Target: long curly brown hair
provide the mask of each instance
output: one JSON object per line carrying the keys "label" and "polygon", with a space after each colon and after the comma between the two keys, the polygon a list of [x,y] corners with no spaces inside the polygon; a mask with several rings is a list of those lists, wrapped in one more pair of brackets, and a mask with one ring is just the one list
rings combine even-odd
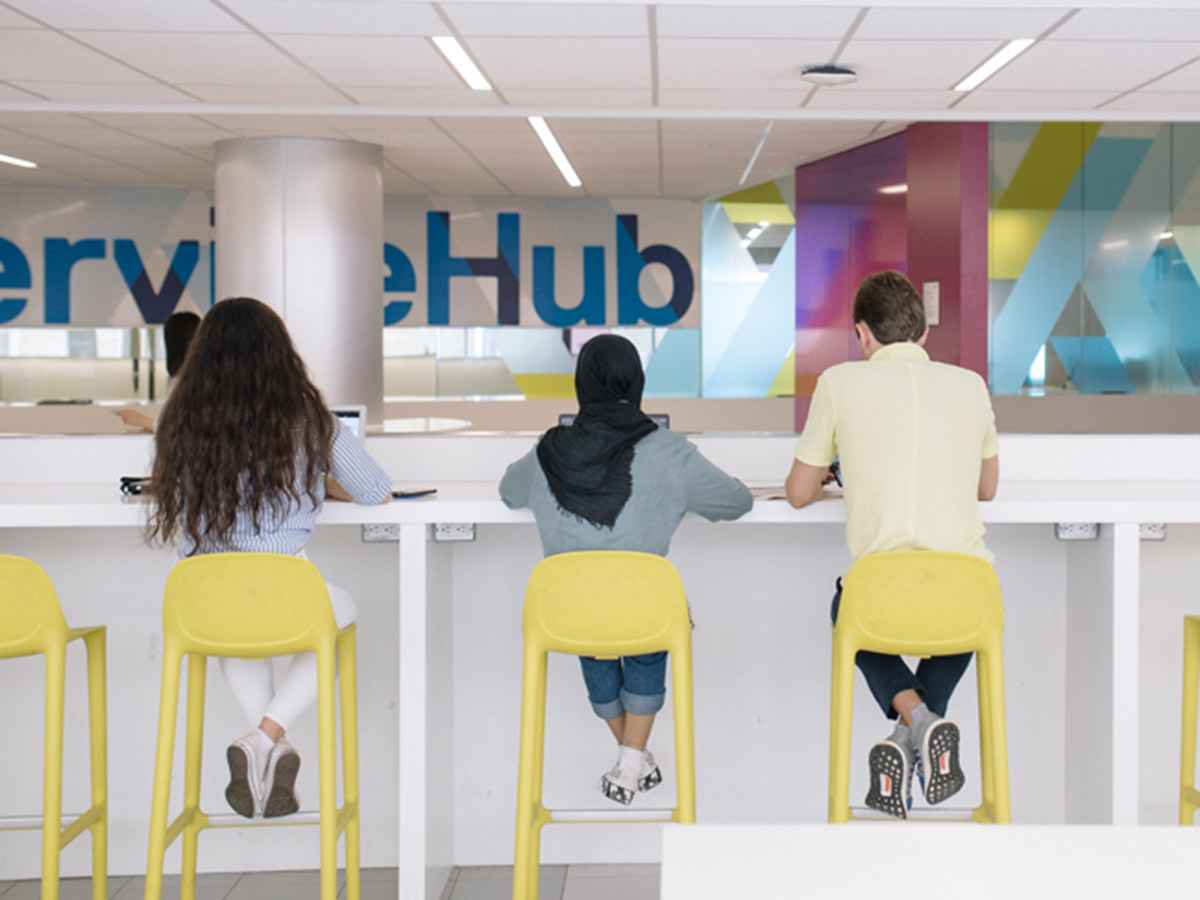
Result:
{"label": "long curly brown hair", "polygon": [[335,421],[309,377],[280,317],[256,298],[238,297],[220,301],[204,317],[156,425],[156,452],[152,472],[151,490],[154,503],[147,528],[150,541],[166,543],[181,535],[195,543],[194,553],[227,550],[239,507],[250,509],[256,530],[265,514],[280,515],[305,492],[317,504],[318,490],[330,464]]}

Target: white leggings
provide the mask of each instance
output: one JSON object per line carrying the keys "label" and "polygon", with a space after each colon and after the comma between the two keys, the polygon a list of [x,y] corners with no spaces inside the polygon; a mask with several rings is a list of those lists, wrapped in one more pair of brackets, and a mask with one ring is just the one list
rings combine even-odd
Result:
{"label": "white leggings", "polygon": [[[294,655],[278,689],[274,686],[273,659],[247,659],[228,657],[219,658],[221,671],[238,704],[252,726],[258,726],[264,717],[278,723],[285,731],[289,730],[296,719],[317,700],[317,662],[315,653],[305,652]],[[327,582],[334,617],[339,629],[357,621],[357,607],[351,595],[338,585]]]}

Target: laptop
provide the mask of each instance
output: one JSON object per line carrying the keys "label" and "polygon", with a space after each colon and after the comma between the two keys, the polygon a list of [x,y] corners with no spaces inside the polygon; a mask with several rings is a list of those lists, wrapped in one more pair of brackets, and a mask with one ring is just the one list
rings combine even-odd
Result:
{"label": "laptop", "polygon": [[[669,421],[669,414],[655,413],[646,413],[648,418],[661,428],[669,430],[670,426]],[[566,414],[560,414],[558,418],[558,424],[564,426],[569,426],[573,424],[576,417],[575,413],[568,413]]]}
{"label": "laptop", "polygon": [[365,405],[346,404],[333,406],[331,410],[335,416],[357,439],[362,446],[365,442],[366,420],[366,409]]}

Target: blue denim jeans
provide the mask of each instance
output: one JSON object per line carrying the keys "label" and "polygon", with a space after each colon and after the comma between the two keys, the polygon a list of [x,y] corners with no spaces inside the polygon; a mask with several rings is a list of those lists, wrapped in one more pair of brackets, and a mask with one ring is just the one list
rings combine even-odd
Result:
{"label": "blue denim jeans", "polygon": [[666,651],[611,659],[579,657],[590,702],[597,715],[605,720],[617,718],[627,711],[635,714],[650,715],[657,713],[663,707],[665,696],[665,675],[667,655]]}
{"label": "blue denim jeans", "polygon": [[[916,691],[930,710],[940,717],[944,717],[952,694],[970,662],[973,654],[968,653],[922,658],[914,675],[901,657],[868,651],[859,651],[856,656],[856,665],[862,673],[874,698],[889,719],[895,719],[899,715],[892,707],[892,699],[902,691],[911,689]],[[839,577],[831,606],[831,620],[836,624],[843,586]]]}

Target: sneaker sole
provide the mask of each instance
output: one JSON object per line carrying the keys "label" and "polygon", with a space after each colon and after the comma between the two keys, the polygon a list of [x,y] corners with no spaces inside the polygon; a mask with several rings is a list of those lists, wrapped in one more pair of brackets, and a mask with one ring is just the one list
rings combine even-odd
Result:
{"label": "sneaker sole", "polygon": [[230,781],[225,791],[225,796],[228,804],[238,814],[246,818],[253,819],[255,812],[255,799],[249,776],[250,761],[246,751],[235,745],[227,747],[227,760],[230,773]]}
{"label": "sneaker sole", "polygon": [[627,806],[632,804],[635,795],[634,791],[622,786],[605,775],[601,778],[600,788],[601,792],[609,799]]}
{"label": "sneaker sole", "polygon": [[264,806],[263,817],[268,818],[281,817],[295,813],[300,809],[294,788],[300,765],[300,756],[294,753],[285,753],[276,762],[270,789]]}
{"label": "sneaker sole", "polygon": [[907,818],[907,802],[909,776],[907,761],[900,749],[888,743],[880,743],[872,747],[869,755],[870,777],[870,786],[865,802],[868,807],[897,818]]}
{"label": "sneaker sole", "polygon": [[953,796],[964,786],[965,778],[959,760],[960,735],[958,727],[953,722],[941,721],[929,728],[923,740],[922,755],[926,771],[925,799],[931,805],[939,803]]}
{"label": "sneaker sole", "polygon": [[662,777],[660,769],[657,765],[654,765],[651,771],[646,774],[639,779],[637,785],[637,789],[642,792],[649,791],[658,786],[662,781]]}

